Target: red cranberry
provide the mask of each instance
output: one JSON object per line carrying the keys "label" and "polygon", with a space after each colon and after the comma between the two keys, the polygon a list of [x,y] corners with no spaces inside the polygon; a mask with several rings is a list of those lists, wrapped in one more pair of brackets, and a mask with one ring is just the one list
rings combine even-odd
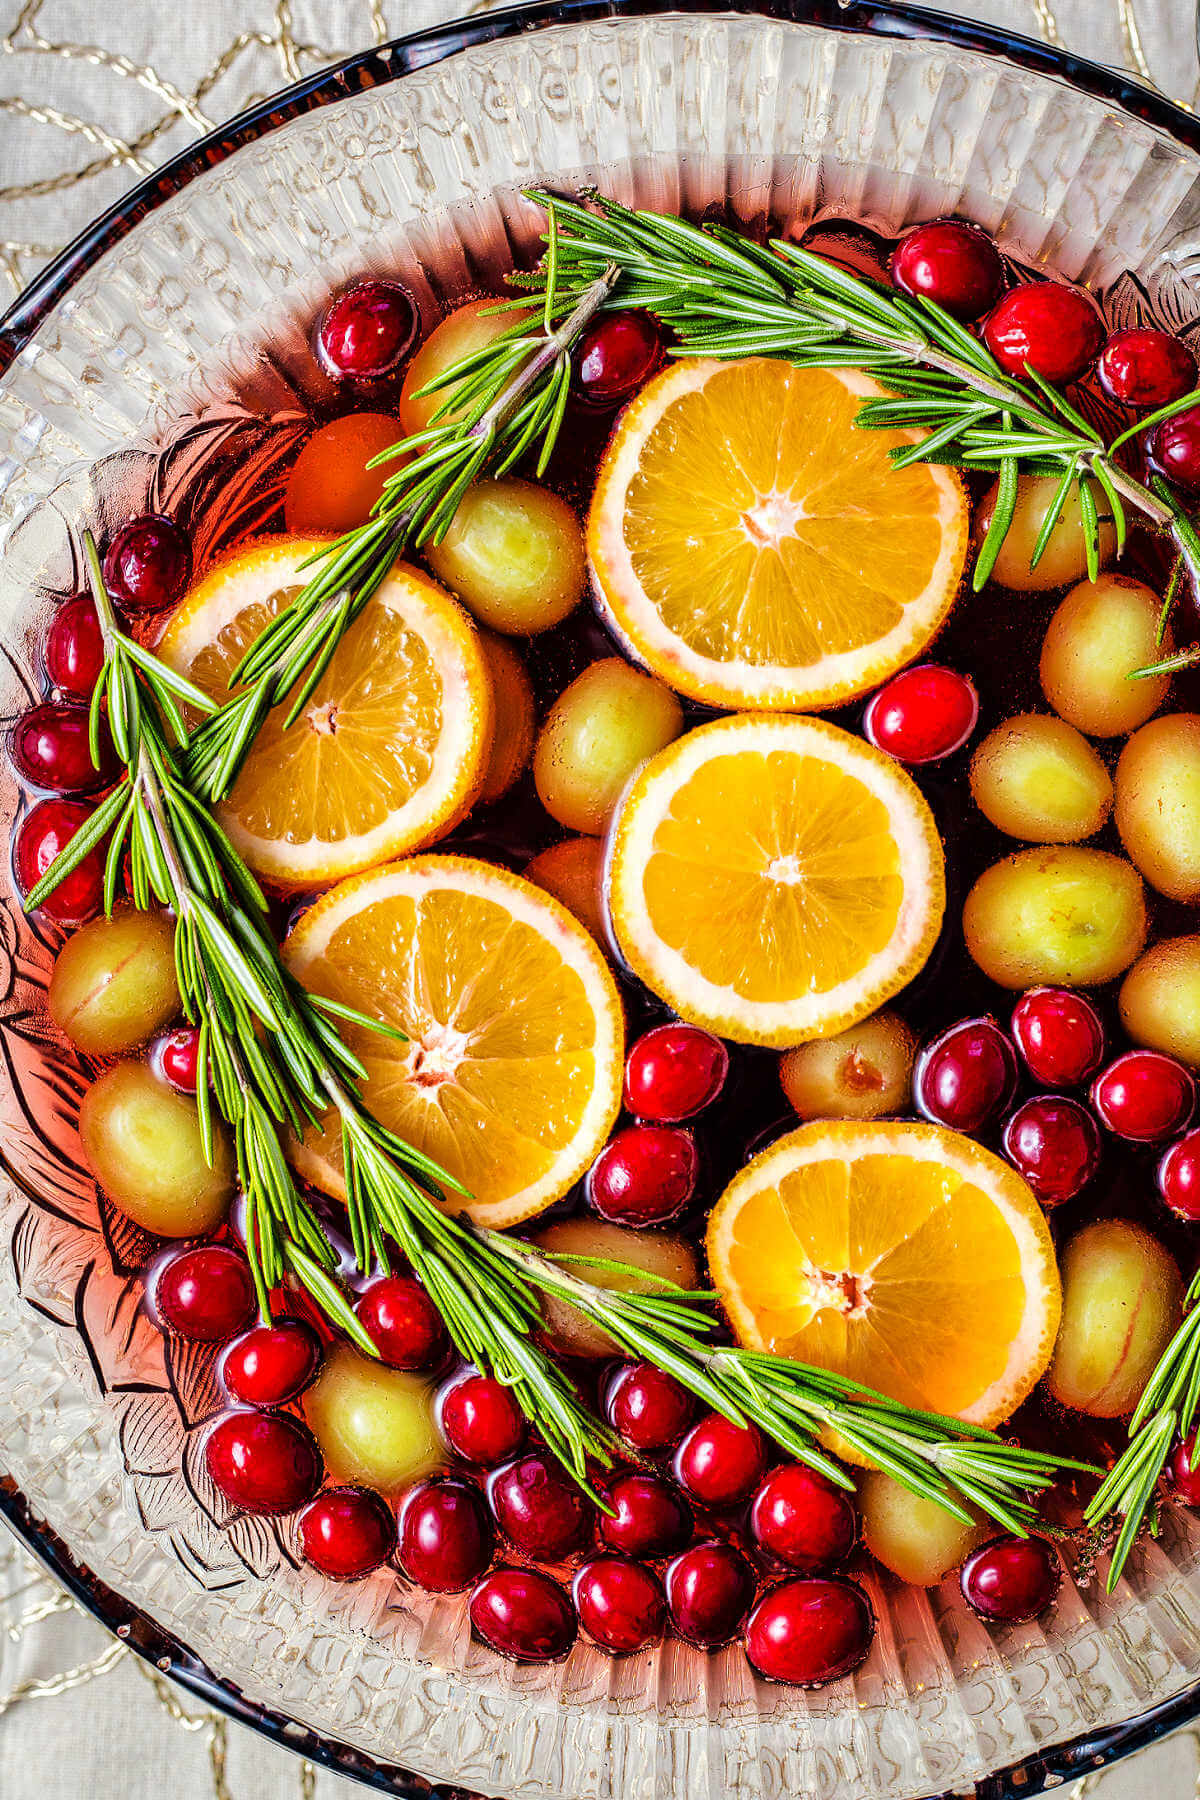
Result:
{"label": "red cranberry", "polygon": [[308,1386],[315,1375],[321,1358],[321,1342],[311,1327],[300,1319],[282,1317],[272,1325],[258,1324],[228,1347],[222,1362],[221,1373],[225,1386],[236,1399],[254,1407],[274,1407],[286,1403]]}
{"label": "red cranberry", "polygon": [[993,1018],[987,1016],[965,1020],[948,1028],[920,1051],[914,1068],[913,1090],[916,1107],[931,1121],[969,1134],[974,1132],[1006,1104],[1015,1089],[1017,1070],[1012,1044]]}
{"label": "red cranberry", "polygon": [[249,1322],[256,1310],[256,1295],[248,1261],[241,1251],[228,1245],[206,1244],[180,1250],[162,1265],[153,1286],[154,1305],[165,1326],[181,1337],[197,1342],[223,1342],[236,1334]]}
{"label": "red cranberry", "polygon": [[1061,1582],[1061,1568],[1055,1550],[1046,1539],[1035,1535],[1028,1537],[997,1537],[972,1552],[962,1566],[960,1581],[964,1599],[979,1616],[992,1622],[1015,1623],[1031,1620],[1046,1610],[1055,1599]]}
{"label": "red cranberry", "polygon": [[610,1483],[606,1494],[613,1512],[599,1514],[598,1533],[605,1546],[630,1556],[653,1559],[676,1552],[686,1544],[692,1535],[693,1519],[691,1509],[677,1489],[656,1475],[636,1472],[619,1476]]}
{"label": "red cranberry", "polygon": [[1013,1040],[1034,1079],[1053,1088],[1082,1084],[1098,1067],[1105,1052],[1105,1034],[1099,1015],[1090,1001],[1080,994],[1062,987],[1042,986],[1028,990],[1016,1003],[1011,1022]]}
{"label": "red cranberry", "polygon": [[1152,431],[1147,448],[1150,460],[1154,467],[1171,482],[1192,492],[1200,491],[1200,406],[1195,406],[1163,421]]}
{"label": "red cranberry", "polygon": [[826,1578],[804,1577],[784,1582],[766,1593],[759,1601],[746,1624],[744,1641],[747,1657],[758,1674],[767,1679],[812,1689],[842,1678],[861,1665],[869,1653],[875,1633],[875,1618],[869,1599],[859,1584],[842,1577]]}
{"label": "red cranberry", "polygon": [[424,1287],[412,1277],[392,1275],[375,1280],[363,1293],[355,1307],[356,1315],[378,1349],[381,1361],[388,1367],[407,1370],[430,1368],[445,1352],[448,1341],[443,1321]]}
{"label": "red cranberry", "polygon": [[1180,399],[1192,389],[1197,380],[1197,364],[1193,352],[1180,338],[1159,329],[1137,327],[1111,333],[1099,358],[1098,371],[1102,387],[1111,398],[1119,403],[1146,409],[1156,409]]}
{"label": "red cranberry", "polygon": [[381,1566],[395,1548],[396,1526],[392,1512],[382,1497],[371,1491],[351,1486],[327,1488],[301,1513],[298,1522],[301,1549],[307,1561],[324,1574],[335,1579],[350,1580],[363,1577]]}
{"label": "red cranberry", "polygon": [[474,1631],[496,1652],[517,1661],[549,1661],[562,1659],[570,1649],[576,1638],[576,1618],[568,1597],[550,1577],[529,1568],[501,1567],[486,1575],[470,1595],[469,1614]]}
{"label": "red cranberry", "polygon": [[1003,1132],[1004,1153],[1045,1206],[1053,1206],[1076,1197],[1096,1174],[1101,1154],[1100,1137],[1094,1118],[1079,1102],[1065,1096],[1037,1095],[1023,1103],[1009,1118]]}
{"label": "red cranberry", "polygon": [[699,1028],[681,1023],[655,1027],[638,1039],[628,1054],[625,1072],[625,1104],[639,1118],[659,1123],[675,1123],[689,1118],[713,1102],[722,1090],[729,1068],[729,1053],[720,1038]]}
{"label": "red cranberry", "polygon": [[978,720],[978,697],[972,682],[955,671],[938,665],[924,663],[903,671],[882,686],[869,701],[863,717],[863,731],[869,742],[904,764],[921,765],[939,761],[964,747]]}
{"label": "red cranberry", "polygon": [[540,1561],[555,1562],[580,1545],[588,1534],[593,1510],[590,1502],[561,1466],[546,1452],[535,1451],[495,1472],[488,1481],[488,1497],[499,1526],[511,1543],[521,1552]]}
{"label": "red cranberry", "polygon": [[1156,1051],[1135,1048],[1114,1059],[1096,1078],[1090,1090],[1091,1102],[1102,1123],[1117,1136],[1136,1143],[1159,1143],[1181,1130],[1189,1121],[1195,1104],[1195,1083],[1189,1071],[1173,1058]]}
{"label": "red cranberry", "polygon": [[396,369],[414,343],[420,322],[408,291],[396,283],[381,279],[368,279],[353,283],[331,300],[318,327],[316,341],[318,355],[330,373],[339,378],[362,381],[378,380]]}
{"label": "red cranberry", "polygon": [[766,1447],[761,1434],[753,1424],[739,1425],[713,1411],[694,1425],[678,1449],[675,1466],[677,1478],[690,1496],[705,1505],[721,1507],[732,1505],[746,1498],[760,1481],[766,1467]]}
{"label": "red cranberry", "polygon": [[13,725],[9,738],[11,759],[18,775],[30,784],[59,793],[84,793],[114,781],[119,767],[106,726],[102,720],[98,743],[100,766],[93,763],[89,743],[89,709],[80,703],[47,701],[33,707]]}
{"label": "red cranberry", "polygon": [[314,1497],[323,1476],[322,1458],[314,1437],[301,1422],[287,1414],[237,1411],[224,1415],[210,1431],[205,1447],[206,1466],[211,1479],[225,1497],[245,1512],[274,1516],[292,1512]]}
{"label": "red cranberry", "polygon": [[899,241],[891,260],[891,277],[896,286],[912,297],[926,297],[962,321],[978,319],[993,306],[1004,286],[1004,265],[993,239],[978,226],[964,221],[941,219],[913,228]]}
{"label": "red cranberry", "polygon": [[600,1556],[582,1565],[573,1581],[573,1597],[581,1625],[596,1644],[611,1652],[621,1654],[639,1651],[662,1636],[666,1611],[662,1587],[653,1573],[635,1561],[619,1556]]}
{"label": "red cranberry", "polygon": [[585,330],[575,351],[575,378],[578,389],[586,401],[598,407],[613,407],[623,402],[653,374],[661,354],[661,344],[657,326],[647,313],[639,311],[624,311],[610,314],[598,320]]}
{"label": "red cranberry", "polygon": [[479,1490],[468,1482],[457,1478],[437,1478],[416,1483],[405,1496],[399,1511],[398,1562],[407,1577],[431,1592],[462,1592],[483,1573],[492,1557],[492,1528]]}
{"label": "red cranberry", "polygon": [[490,1377],[471,1371],[456,1379],[442,1391],[439,1400],[439,1418],[442,1431],[450,1448],[459,1456],[474,1464],[490,1468],[514,1457],[525,1439],[525,1419],[510,1389]]}
{"label": "red cranberry", "polygon": [[115,601],[126,610],[142,613],[162,611],[179,600],[190,579],[192,564],[191,547],[181,528],[167,516],[148,514],[128,522],[114,537],[106,553],[103,568],[105,585]]}
{"label": "red cranberry", "polygon": [[694,1195],[698,1171],[698,1156],[690,1133],[681,1127],[658,1125],[633,1125],[615,1134],[592,1166],[586,1182],[588,1200],[593,1210],[607,1221],[635,1228],[661,1225],[679,1216]]}
{"label": "red cranberry", "polygon": [[184,1092],[194,1094],[197,1090],[200,1031],[195,1026],[186,1026],[159,1038],[151,1049],[150,1060],[157,1073],[171,1085]]}
{"label": "red cranberry", "polygon": [[1082,290],[1054,281],[1041,281],[1015,288],[1002,297],[982,327],[985,341],[1003,372],[1024,379],[1027,365],[1050,384],[1061,386],[1081,376],[1097,355],[1105,336],[1103,321],[1093,301]]}
{"label": "red cranberry", "polygon": [[89,594],[79,594],[64,603],[50,625],[45,646],[45,661],[48,678],[55,687],[77,698],[90,699],[102,669],[104,660],[103,636],[94,602]]}
{"label": "red cranberry", "polygon": [[[92,816],[94,808],[85,802],[62,799],[45,799],[32,808],[17,827],[14,850],[14,869],[17,886],[22,894],[27,896],[79,830]],[[103,897],[104,862],[103,845],[91,850],[43,901],[40,911],[62,925],[80,925],[100,911]]]}
{"label": "red cranberry", "polygon": [[675,1446],[693,1418],[696,1408],[694,1397],[673,1377],[649,1363],[631,1363],[620,1368],[610,1382],[605,1393],[605,1410],[608,1421],[623,1440],[634,1449],[646,1452],[662,1451]]}
{"label": "red cranberry", "polygon": [[667,1566],[663,1579],[671,1621],[680,1636],[702,1648],[714,1648],[729,1641],[739,1631],[755,1595],[755,1576],[747,1560],[732,1546],[723,1542],[706,1542],[681,1552]]}
{"label": "red cranberry", "polygon": [[791,1567],[810,1573],[836,1566],[849,1555],[857,1538],[858,1520],[852,1496],[824,1476],[800,1463],[782,1465],[766,1475],[754,1498],[749,1518],[751,1532],[761,1548]]}
{"label": "red cranberry", "polygon": [[1159,1162],[1157,1173],[1158,1189],[1165,1203],[1176,1216],[1188,1222],[1200,1220],[1200,1128],[1191,1132],[1170,1146]]}
{"label": "red cranberry", "polygon": [[1196,1457],[1196,1446],[1197,1434],[1194,1430],[1190,1437],[1176,1445],[1168,1461],[1167,1476],[1173,1494],[1181,1503],[1190,1507],[1200,1507],[1200,1469]]}

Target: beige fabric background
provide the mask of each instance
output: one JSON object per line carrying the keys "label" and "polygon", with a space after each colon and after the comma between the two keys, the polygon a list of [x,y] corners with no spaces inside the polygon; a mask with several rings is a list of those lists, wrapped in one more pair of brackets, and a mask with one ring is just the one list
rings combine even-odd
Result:
{"label": "beige fabric background", "polygon": [[[489,0],[184,0],[0,0],[0,308],[64,242],[140,177],[209,128],[258,98],[349,52],[492,4]],[[358,1789],[223,1721],[173,1689],[73,1607],[0,1527],[0,1800],[349,1800]],[[941,0],[942,7],[1048,39],[1139,75],[1189,106],[1200,101],[1192,0]],[[1200,1732],[1185,1732],[1115,1769],[1061,1791],[1065,1800],[1191,1799],[1200,1795]]]}

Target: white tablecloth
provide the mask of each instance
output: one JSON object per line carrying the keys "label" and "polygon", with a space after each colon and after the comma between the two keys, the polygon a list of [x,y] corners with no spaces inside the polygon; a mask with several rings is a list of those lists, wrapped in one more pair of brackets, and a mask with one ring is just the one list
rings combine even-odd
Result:
{"label": "white tablecloth", "polygon": [[[0,305],[79,229],[140,177],[225,117],[345,53],[488,6],[488,0],[188,0],[0,0]],[[355,1788],[213,1715],[172,1689],[72,1606],[0,1528],[0,1800],[296,1800],[348,1800]],[[1056,42],[1140,75],[1185,104],[1200,98],[1192,0],[941,0],[942,7]],[[1189,1800],[1200,1793],[1200,1733],[1188,1731],[1097,1777],[1063,1790],[1064,1799]]]}

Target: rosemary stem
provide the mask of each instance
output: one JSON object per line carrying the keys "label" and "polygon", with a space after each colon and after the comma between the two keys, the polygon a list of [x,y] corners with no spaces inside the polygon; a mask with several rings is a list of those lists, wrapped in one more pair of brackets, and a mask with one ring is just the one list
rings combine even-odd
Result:
{"label": "rosemary stem", "polygon": [[492,402],[467,434],[471,439],[490,440],[501,426],[511,418],[526,393],[538,383],[545,372],[567,353],[577,338],[603,306],[617,281],[620,270],[611,263],[600,276],[589,285],[562,324],[546,336],[540,347]]}

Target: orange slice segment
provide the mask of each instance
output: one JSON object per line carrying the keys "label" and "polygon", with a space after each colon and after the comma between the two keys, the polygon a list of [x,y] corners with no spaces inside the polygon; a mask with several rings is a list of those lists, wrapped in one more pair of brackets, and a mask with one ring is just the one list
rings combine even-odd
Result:
{"label": "orange slice segment", "polygon": [[1053,1246],[1043,1213],[1027,1184],[1001,1159],[959,1134],[926,1123],[818,1122],[793,1132],[756,1157],[733,1179],[710,1215],[707,1244],[710,1268],[739,1341],[845,1374],[905,1403],[992,1427],[1007,1418],[1026,1397],[1048,1364],[1059,1322],[1061,1290]]}
{"label": "orange slice segment", "polygon": [[916,786],[895,762],[863,741],[823,721],[786,715],[745,715],[700,726],[651,759],[636,777],[614,822],[609,859],[609,907],[619,948],[634,971],[682,1017],[740,1042],[785,1046],[840,1031],[877,1009],[921,969],[935,941],[944,906],[943,854],[931,813]]}
{"label": "orange slice segment", "polygon": [[[409,1143],[428,1154],[469,1189],[470,1202],[448,1201],[482,1224],[504,1228],[531,1217],[559,1199],[585,1171],[607,1137],[620,1107],[623,1059],[623,1015],[613,977],[592,938],[560,903],[520,878],[474,859],[433,855],[398,863],[339,885],[302,917],[284,946],[285,961],[306,987],[384,1020],[407,1035],[405,1044],[362,1029],[346,1028],[347,1038],[366,1066],[365,1099],[378,1118]],[[294,1147],[300,1173],[330,1193],[344,1194],[339,1135],[329,1129]]]}
{"label": "orange slice segment", "polygon": [[[270,712],[221,812],[222,822],[255,872],[282,889],[316,888],[438,839],[464,815],[482,787],[492,737],[491,683],[476,632],[456,602],[423,573],[397,564],[345,634],[298,721],[284,729],[290,699]],[[291,538],[252,546],[217,567],[187,594],[158,648],[163,658],[215,697],[225,698],[233,669],[246,648],[309,578],[301,564],[323,545],[321,539]]]}
{"label": "orange slice segment", "polygon": [[902,433],[857,429],[858,407],[883,390],[856,370],[795,369],[783,362],[754,357],[733,363],[690,359],[678,362],[648,384],[622,417],[602,464],[589,516],[588,549],[605,608],[627,646],[664,680],[687,695],[716,706],[765,710],[825,709],[866,691],[918,654],[944,620],[961,580],[968,544],[968,507],[961,483],[951,470],[919,463],[897,472],[887,453],[911,440]]}

